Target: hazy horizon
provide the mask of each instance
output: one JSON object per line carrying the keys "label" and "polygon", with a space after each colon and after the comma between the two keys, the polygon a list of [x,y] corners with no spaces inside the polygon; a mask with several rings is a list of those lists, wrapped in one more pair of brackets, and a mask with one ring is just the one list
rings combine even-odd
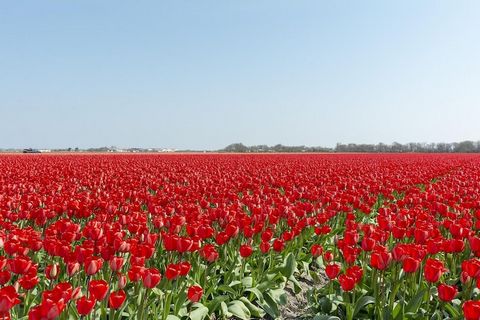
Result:
{"label": "hazy horizon", "polygon": [[[146,150],[150,149],[155,150],[162,150],[189,151],[220,151],[231,145],[242,144],[246,147],[255,147],[267,145],[270,149],[277,145],[281,145],[285,147],[295,147],[316,148],[321,148],[334,149],[339,144],[344,145],[355,144],[360,146],[363,145],[377,145],[382,143],[389,146],[393,145],[395,143],[399,143],[396,141],[389,143],[381,142],[366,144],[356,143],[351,141],[349,142],[338,142],[331,146],[319,145],[286,145],[280,144],[270,145],[261,143],[253,145],[248,145],[241,142],[234,142],[216,149],[200,148],[171,148],[159,146],[147,146],[143,147],[133,146],[125,146],[111,145],[83,147],[84,148],[74,147],[53,147],[49,148],[45,147],[35,147],[33,148],[28,146],[22,147],[13,147],[7,148],[0,146],[0,150],[24,150],[28,149],[37,150],[62,150],[71,149],[72,152],[77,148],[82,151],[92,149],[110,148],[108,149],[116,148],[117,150],[140,149]],[[468,142],[478,143],[480,140],[465,140],[461,141],[412,141],[401,144],[406,145],[411,143],[424,145],[435,144],[441,144],[443,143],[452,145],[457,143]],[[364,151],[368,153],[372,151]]]}
{"label": "hazy horizon", "polygon": [[395,3],[380,1],[261,1],[224,2],[144,1],[142,5],[112,1],[49,2],[19,1],[0,3],[0,112],[0,148],[86,148],[103,146],[216,150],[238,141],[246,145],[300,145],[333,147],[336,143],[453,142],[480,140],[480,128],[477,123],[480,118],[480,44],[477,39],[480,28],[480,1],[404,1]]}

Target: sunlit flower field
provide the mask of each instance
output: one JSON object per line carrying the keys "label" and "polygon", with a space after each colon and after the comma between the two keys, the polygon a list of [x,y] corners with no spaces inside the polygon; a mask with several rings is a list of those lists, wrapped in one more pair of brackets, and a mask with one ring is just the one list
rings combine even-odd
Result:
{"label": "sunlit flower field", "polygon": [[480,157],[476,155],[424,154],[204,154],[78,154],[0,155],[0,319],[149,319],[176,320],[282,318],[282,310],[293,294],[306,296],[307,306],[296,316],[307,319],[480,319]]}

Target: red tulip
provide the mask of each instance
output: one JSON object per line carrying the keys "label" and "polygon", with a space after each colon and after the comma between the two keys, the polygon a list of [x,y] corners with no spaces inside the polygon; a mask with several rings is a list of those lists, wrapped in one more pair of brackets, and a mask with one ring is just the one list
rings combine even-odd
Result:
{"label": "red tulip", "polygon": [[480,319],[480,301],[477,301],[469,300],[464,303],[462,307],[465,319],[466,320],[476,320]]}
{"label": "red tulip", "polygon": [[85,271],[87,274],[88,275],[93,275],[95,274],[102,268],[103,264],[103,259],[99,257],[90,257],[86,258],[84,263]]}
{"label": "red tulip", "polygon": [[231,223],[226,227],[225,231],[230,238],[233,237],[235,237],[239,232],[239,227],[236,225],[232,223]]}
{"label": "red tulip", "polygon": [[157,268],[149,268],[144,271],[142,277],[144,286],[151,289],[152,288],[156,287],[161,280],[161,275]]}
{"label": "red tulip", "polygon": [[[0,271],[4,269],[4,268],[7,264],[7,259],[5,257],[1,256],[0,257]],[[0,239],[0,248],[2,248],[2,244],[3,240]]]}
{"label": "red tulip", "polygon": [[273,243],[273,247],[274,251],[279,252],[283,251],[284,247],[284,241],[280,239],[275,239]]}
{"label": "red tulip", "polygon": [[217,260],[219,258],[219,254],[218,253],[213,245],[207,244],[209,245],[205,245],[200,252],[200,254],[205,260],[209,262],[213,262]]}
{"label": "red tulip", "polygon": [[25,257],[16,257],[7,261],[7,265],[9,269],[12,273],[23,275],[23,274],[27,273],[32,266],[32,262],[29,258]]}
{"label": "red tulip", "polygon": [[29,320],[57,319],[63,310],[65,306],[63,300],[58,301],[54,301],[47,299],[48,300],[43,300],[40,304],[30,309],[28,315]]}
{"label": "red tulip", "polygon": [[218,245],[222,245],[228,242],[230,238],[229,237],[225,232],[220,232],[216,235],[215,240]]}
{"label": "red tulip", "polygon": [[393,259],[398,262],[402,261],[407,257],[406,252],[406,248],[404,244],[397,244],[391,251]]}
{"label": "red tulip", "polygon": [[446,270],[443,264],[440,260],[431,258],[428,258],[426,262],[424,272],[425,279],[429,282],[434,283],[432,282],[437,282],[440,278],[441,276]]}
{"label": "red tulip", "polygon": [[0,286],[2,286],[6,284],[10,279],[11,277],[11,273],[9,271],[5,270],[4,271],[0,271]]}
{"label": "red tulip", "polygon": [[118,287],[119,289],[123,289],[126,286],[127,280],[126,276],[122,274],[118,274],[117,276],[118,280]]}
{"label": "red tulip", "polygon": [[185,261],[179,264],[180,274],[182,276],[187,276],[191,269],[191,264],[189,262]]}
{"label": "red tulip", "polygon": [[96,302],[95,298],[93,296],[89,298],[85,296],[84,296],[77,300],[76,304],[77,310],[80,316],[84,316],[89,314],[93,309],[94,306]]}
{"label": "red tulip", "polygon": [[363,269],[359,266],[355,266],[352,266],[346,269],[345,274],[354,279],[355,283],[359,283],[361,280],[363,276]]}
{"label": "red tulip", "polygon": [[122,305],[124,302],[126,298],[126,294],[124,290],[119,290],[111,293],[108,300],[109,302],[109,307],[113,309],[119,309]]}
{"label": "red tulip", "polygon": [[178,252],[183,253],[189,251],[192,246],[193,246],[193,242],[191,239],[185,238],[180,238],[179,242],[177,244],[177,248]]}
{"label": "red tulip", "polygon": [[340,266],[337,264],[329,264],[325,267],[325,271],[329,279],[331,279],[331,280],[336,278],[340,272]]}
{"label": "red tulip", "polygon": [[323,255],[323,259],[328,262],[333,260],[333,253],[330,251],[326,251]]}
{"label": "red tulip", "polygon": [[345,274],[343,274],[338,277],[338,280],[340,284],[343,291],[350,291],[354,289],[356,282],[355,284],[355,279]]}
{"label": "red tulip", "polygon": [[56,290],[61,293],[60,294],[61,298],[63,299],[65,303],[68,303],[72,298],[73,292],[73,288],[71,284],[66,282],[61,282],[63,283],[59,283],[55,286],[54,290]]}
{"label": "red tulip", "polygon": [[72,276],[80,270],[80,264],[77,262],[68,262],[67,265],[67,273],[70,278]]}
{"label": "red tulip", "polygon": [[136,282],[142,279],[142,278],[145,268],[140,266],[132,266],[128,272],[128,276],[131,282]]}
{"label": "red tulip", "polygon": [[463,261],[461,265],[462,271],[467,273],[469,277],[475,278],[480,277],[480,261],[475,258],[467,260]]}
{"label": "red tulip", "polygon": [[18,280],[18,282],[24,290],[29,290],[33,289],[39,282],[39,278],[35,275],[31,275],[27,274],[23,276]]}
{"label": "red tulip", "polygon": [[383,251],[376,251],[374,250],[371,255],[370,264],[373,268],[375,268],[379,270],[385,270],[388,266],[391,260],[391,256],[390,253]]}
{"label": "red tulip", "polygon": [[51,265],[48,265],[45,270],[45,274],[48,279],[56,279],[58,275],[59,271],[59,265],[55,264]]}
{"label": "red tulip", "polygon": [[346,244],[349,245],[356,245],[359,241],[359,234],[355,231],[346,231],[344,235],[344,239]]}
{"label": "red tulip", "polygon": [[106,296],[107,295],[109,286],[105,280],[91,280],[89,283],[88,289],[91,295],[92,294],[95,298],[95,299],[99,301],[103,300]]}
{"label": "red tulip", "polygon": [[463,271],[462,271],[460,275],[460,279],[461,283],[465,284],[466,283],[470,281],[471,279],[471,278],[468,274],[467,272]]}
{"label": "red tulip", "polygon": [[173,280],[179,276],[180,274],[180,270],[177,265],[173,264],[169,264],[166,269],[165,273],[165,277],[169,280]]}
{"label": "red tulip", "polygon": [[81,290],[81,287],[78,287],[72,290],[71,300],[75,301],[79,299],[83,296],[83,294]]}
{"label": "red tulip", "polygon": [[270,246],[269,242],[261,242],[259,246],[261,252],[264,254],[268,253],[270,250]]}
{"label": "red tulip", "polygon": [[133,266],[144,266],[145,264],[145,257],[141,257],[131,256],[130,259],[130,264]]}
{"label": "red tulip", "polygon": [[402,265],[402,267],[405,273],[413,273],[417,271],[419,269],[421,260],[417,259],[413,258],[413,257],[408,256],[403,260]]}
{"label": "red tulip", "polygon": [[65,307],[65,303],[59,294],[53,291],[48,292],[44,292],[42,300],[40,304],[30,309],[29,314],[29,319],[34,320],[39,319],[37,320],[50,319],[55,319],[59,317]]}
{"label": "red tulip", "polygon": [[273,236],[273,232],[269,229],[265,230],[261,235],[261,238],[263,242],[267,242],[271,240]]}
{"label": "red tulip", "polygon": [[444,284],[439,284],[438,287],[438,295],[441,301],[449,302],[452,301],[457,293],[458,292],[456,287]]}
{"label": "red tulip", "polygon": [[0,316],[5,316],[9,314],[11,308],[20,303],[19,297],[14,287],[12,286],[8,286],[0,289]]}
{"label": "red tulip", "polygon": [[322,255],[323,251],[323,250],[322,246],[318,244],[314,244],[313,246],[312,244],[311,250],[310,250],[313,257],[316,258]]}
{"label": "red tulip", "polygon": [[240,246],[240,253],[241,257],[246,258],[250,256],[253,252],[253,250],[251,246],[247,244],[244,244]]}
{"label": "red tulip", "polygon": [[189,288],[188,291],[187,295],[189,300],[193,302],[198,302],[201,298],[203,294],[203,290],[200,286],[194,285]]}
{"label": "red tulip", "polygon": [[364,237],[361,244],[362,250],[366,251],[367,252],[371,252],[374,247],[376,243],[376,241],[372,238],[368,237]]}
{"label": "red tulip", "polygon": [[110,267],[113,272],[119,272],[122,268],[124,264],[125,261],[123,257],[112,257],[109,262]]}
{"label": "red tulip", "polygon": [[467,240],[469,240],[469,244],[471,249],[471,251],[476,252],[480,251],[480,237],[472,236]]}

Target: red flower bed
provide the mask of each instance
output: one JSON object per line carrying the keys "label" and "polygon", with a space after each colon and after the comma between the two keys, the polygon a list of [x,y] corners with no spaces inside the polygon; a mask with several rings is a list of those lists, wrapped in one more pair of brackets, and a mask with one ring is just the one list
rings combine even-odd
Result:
{"label": "red flower bed", "polygon": [[0,161],[0,318],[59,319],[86,317],[93,319],[205,319],[213,315],[219,318],[245,318],[280,317],[280,306],[286,302],[285,286],[290,285],[299,293],[298,277],[311,277],[320,284],[312,286],[309,295],[310,316],[354,319],[457,318],[480,319],[480,185],[480,157],[473,155],[361,155],[264,154],[260,155],[116,155],[1,155]]}

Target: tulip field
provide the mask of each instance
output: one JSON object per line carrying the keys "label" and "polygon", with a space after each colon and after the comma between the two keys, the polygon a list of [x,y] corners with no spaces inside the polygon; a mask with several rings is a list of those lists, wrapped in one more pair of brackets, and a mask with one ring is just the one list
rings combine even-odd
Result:
{"label": "tulip field", "polygon": [[298,310],[297,319],[333,320],[338,319],[480,319],[480,156],[463,154],[71,154],[0,154],[0,319],[160,319],[164,320],[243,319],[283,319],[285,306],[296,296],[305,297],[306,305]]}

